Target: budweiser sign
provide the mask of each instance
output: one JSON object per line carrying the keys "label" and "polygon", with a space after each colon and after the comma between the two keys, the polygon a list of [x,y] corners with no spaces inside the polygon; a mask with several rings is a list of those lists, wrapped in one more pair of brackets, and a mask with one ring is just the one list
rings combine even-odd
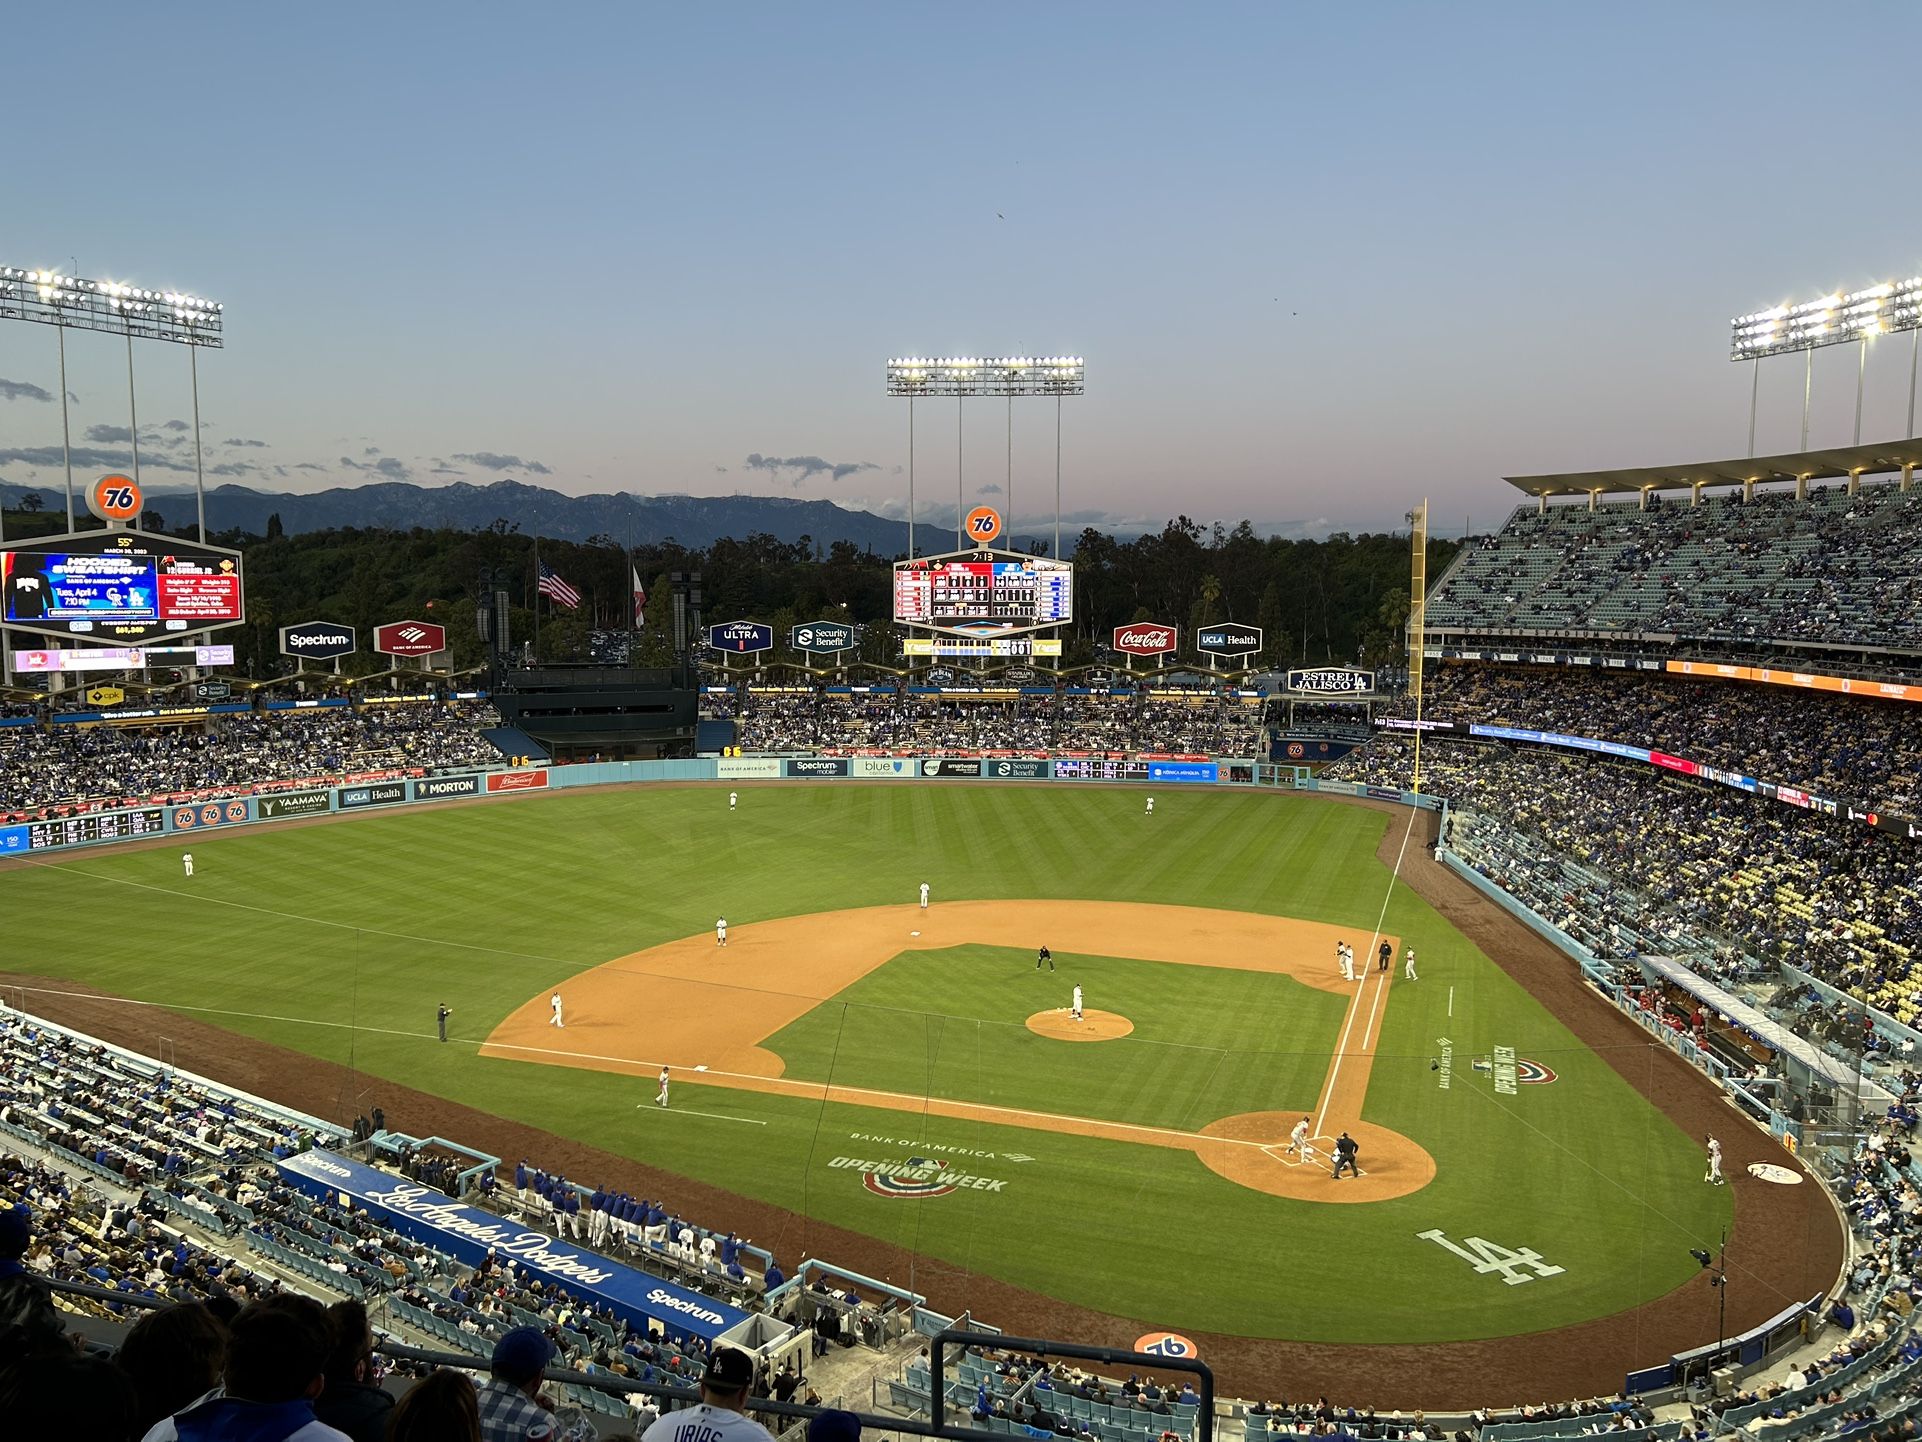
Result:
{"label": "budweiser sign", "polygon": [[1113,629],[1112,649],[1133,656],[1157,656],[1175,651],[1177,647],[1178,628],[1157,623],[1134,623]]}

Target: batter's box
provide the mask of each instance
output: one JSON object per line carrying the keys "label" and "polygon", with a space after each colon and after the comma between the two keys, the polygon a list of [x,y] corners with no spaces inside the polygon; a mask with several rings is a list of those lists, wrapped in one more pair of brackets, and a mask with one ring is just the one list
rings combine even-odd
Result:
{"label": "batter's box", "polygon": [[1270,1158],[1289,1166],[1310,1165],[1331,1168],[1334,1158],[1334,1138],[1318,1135],[1309,1139],[1305,1147],[1305,1154],[1290,1152],[1288,1143],[1275,1143],[1263,1145],[1260,1150]]}

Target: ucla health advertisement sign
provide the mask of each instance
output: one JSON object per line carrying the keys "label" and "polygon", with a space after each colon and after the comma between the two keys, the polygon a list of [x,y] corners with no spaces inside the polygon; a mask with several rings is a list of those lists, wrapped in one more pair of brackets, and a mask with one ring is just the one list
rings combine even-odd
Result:
{"label": "ucla health advertisement sign", "polygon": [[711,1342],[748,1320],[749,1313],[529,1229],[490,1212],[457,1202],[437,1191],[324,1150],[315,1150],[278,1161],[277,1168],[288,1183],[314,1196],[343,1195],[393,1229],[477,1266],[490,1250],[585,1300],[606,1304],[637,1327],[652,1319],[672,1333],[692,1334]]}

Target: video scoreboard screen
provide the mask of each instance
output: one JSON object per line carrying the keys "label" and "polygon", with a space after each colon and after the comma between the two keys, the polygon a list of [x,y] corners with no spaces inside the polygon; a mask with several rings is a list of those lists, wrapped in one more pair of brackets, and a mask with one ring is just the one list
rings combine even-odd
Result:
{"label": "video scoreboard screen", "polygon": [[1055,759],[1053,766],[1053,774],[1056,779],[1106,780],[1147,780],[1150,774],[1149,763],[1145,761],[1083,758]]}
{"label": "video scoreboard screen", "polygon": [[10,625],[63,636],[83,635],[118,641],[138,641],[171,633],[186,633],[237,624],[245,619],[239,553],[162,536],[127,531],[57,537],[0,551],[0,618]]}
{"label": "video scoreboard screen", "polygon": [[895,563],[893,617],[896,623],[959,635],[991,637],[1064,624],[1072,621],[1072,563],[1011,553],[980,550]]}
{"label": "video scoreboard screen", "polygon": [[160,834],[165,830],[163,808],[141,808],[132,810],[100,812],[26,824],[29,849],[118,840]]}

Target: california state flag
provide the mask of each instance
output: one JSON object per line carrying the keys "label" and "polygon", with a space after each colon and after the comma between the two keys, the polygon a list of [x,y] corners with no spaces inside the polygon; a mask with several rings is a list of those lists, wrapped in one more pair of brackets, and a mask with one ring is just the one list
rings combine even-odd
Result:
{"label": "california state flag", "polygon": [[644,609],[647,597],[643,584],[637,570],[631,566],[630,571],[633,602],[634,624],[637,629],[645,627]]}

